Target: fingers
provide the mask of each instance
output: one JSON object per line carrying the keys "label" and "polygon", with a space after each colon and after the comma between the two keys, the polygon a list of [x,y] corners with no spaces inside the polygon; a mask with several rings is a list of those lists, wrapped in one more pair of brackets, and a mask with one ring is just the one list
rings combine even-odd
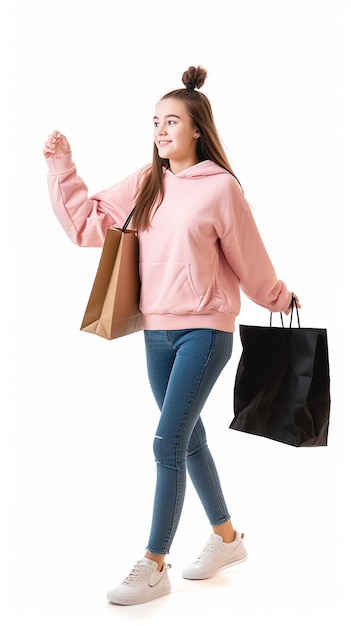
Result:
{"label": "fingers", "polygon": [[48,139],[45,141],[44,146],[43,152],[45,157],[49,157],[55,155],[55,151],[58,143],[60,139],[60,133],[56,130],[52,132],[54,133],[49,134]]}
{"label": "fingers", "polygon": [[292,297],[292,301],[288,309],[283,312],[287,315],[288,315],[291,313],[293,301],[294,301],[294,307],[296,303],[296,306],[299,310],[301,307],[301,305],[299,301],[298,296],[295,295],[297,294],[293,294]]}
{"label": "fingers", "polygon": [[296,306],[296,307],[300,309],[301,308],[301,304],[300,304],[298,296],[295,294],[293,294],[293,299],[295,300]]}
{"label": "fingers", "polygon": [[68,142],[65,136],[61,134],[58,130],[54,130],[48,137],[44,144],[43,153],[46,158],[56,156],[60,156],[70,153],[70,147]]}
{"label": "fingers", "polygon": [[50,134],[44,144],[44,147],[43,152],[45,157],[53,156],[55,154],[55,150],[56,144],[54,135]]}

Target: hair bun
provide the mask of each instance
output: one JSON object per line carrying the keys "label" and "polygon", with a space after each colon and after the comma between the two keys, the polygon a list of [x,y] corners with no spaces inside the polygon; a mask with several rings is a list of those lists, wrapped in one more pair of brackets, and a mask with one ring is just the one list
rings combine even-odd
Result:
{"label": "hair bun", "polygon": [[207,70],[200,66],[194,67],[196,66],[189,66],[189,68],[183,73],[182,77],[182,81],[184,85],[189,89],[192,84],[195,88],[200,89],[203,85],[206,79],[207,75]]}

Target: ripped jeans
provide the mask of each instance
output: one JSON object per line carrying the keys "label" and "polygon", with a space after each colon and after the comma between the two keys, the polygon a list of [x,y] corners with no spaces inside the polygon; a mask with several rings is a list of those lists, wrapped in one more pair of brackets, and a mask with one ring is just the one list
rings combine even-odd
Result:
{"label": "ripped jeans", "polygon": [[233,343],[233,333],[207,329],[192,329],[175,331],[144,331],[148,373],[152,390],[161,413],[154,441],[154,453],[156,462],[157,476],[151,530],[146,550],[154,554],[168,554],[179,523],[185,496],[187,471],[191,479],[211,525],[219,525],[229,520],[230,516],[225,502],[215,464],[206,442],[206,434],[200,413],[218,377],[231,356]]}

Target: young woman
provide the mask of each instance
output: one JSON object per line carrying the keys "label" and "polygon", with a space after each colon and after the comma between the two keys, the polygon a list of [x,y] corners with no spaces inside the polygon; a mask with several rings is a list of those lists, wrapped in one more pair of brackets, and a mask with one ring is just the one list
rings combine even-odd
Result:
{"label": "young woman", "polygon": [[170,591],[167,564],[163,561],[169,552],[180,520],[185,493],[187,472],[191,478],[212,529],[210,539],[196,561],[183,569],[183,577],[191,579],[204,579],[212,576],[225,567],[244,561],[247,557],[241,533],[233,526],[214,461],[208,448],[201,411],[219,375],[231,356],[235,321],[240,309],[240,289],[257,304],[271,311],[288,313],[293,294],[277,276],[259,233],[239,182],[228,161],[217,132],[208,98],[199,91],[208,75],[204,68],[191,66],[182,76],[183,88],[172,91],[163,96],[154,109],[153,160],[115,185],[91,197],[87,193],[87,187],[77,174],[67,138],[57,130],[49,135],[43,151],[47,160],[49,193],[54,212],[71,240],[79,246],[102,246],[107,228],[122,225],[135,205],[133,225],[138,231],[140,247],[141,308],[149,379],[160,413],[153,445],[157,474],[152,522],[145,553],[122,583],[107,593],[109,602],[131,605],[149,601]]}

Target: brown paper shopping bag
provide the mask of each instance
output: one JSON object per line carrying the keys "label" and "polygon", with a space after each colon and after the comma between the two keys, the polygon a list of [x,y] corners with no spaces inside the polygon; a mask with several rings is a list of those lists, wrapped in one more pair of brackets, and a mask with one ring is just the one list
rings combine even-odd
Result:
{"label": "brown paper shopping bag", "polygon": [[131,213],[122,229],[110,228],[107,231],[97,271],[81,326],[80,330],[94,334],[109,340],[130,334],[142,329],[142,315],[139,309],[140,280],[139,275],[139,247],[137,234],[136,230],[126,230],[131,217]]}

